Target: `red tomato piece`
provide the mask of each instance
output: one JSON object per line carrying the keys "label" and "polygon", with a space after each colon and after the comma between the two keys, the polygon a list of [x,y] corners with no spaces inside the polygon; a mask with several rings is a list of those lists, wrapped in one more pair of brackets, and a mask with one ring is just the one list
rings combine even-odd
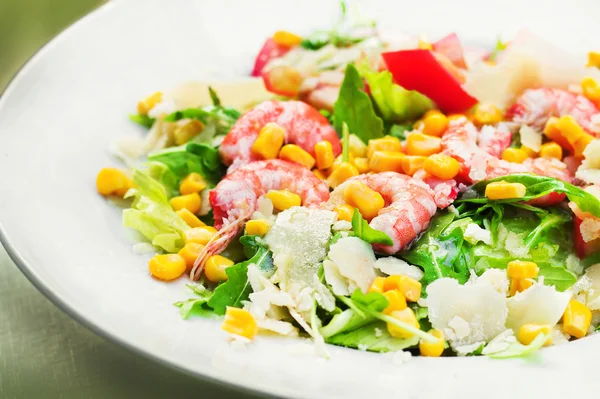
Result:
{"label": "red tomato piece", "polygon": [[447,36],[443,38],[432,44],[433,50],[444,55],[456,66],[463,69],[468,69],[464,57],[464,52],[462,46],[458,37],[456,33],[452,33]]}

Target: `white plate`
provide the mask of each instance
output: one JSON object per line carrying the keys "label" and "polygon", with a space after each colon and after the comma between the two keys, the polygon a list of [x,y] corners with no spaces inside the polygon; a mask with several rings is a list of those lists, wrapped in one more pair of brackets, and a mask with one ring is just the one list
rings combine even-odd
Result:
{"label": "white plate", "polygon": [[[337,1],[320,4],[316,1],[219,1],[116,1],[80,21],[39,52],[18,75],[0,101],[0,169],[3,175],[0,190],[0,213],[2,240],[10,254],[29,279],[60,307],[98,333],[140,353],[186,372],[261,392],[294,397],[376,397],[386,394],[407,397],[462,397],[512,398],[524,395],[555,397],[588,393],[598,389],[600,336],[543,351],[541,364],[527,364],[520,361],[496,361],[480,358],[415,359],[401,366],[393,365],[392,357],[331,347],[331,360],[290,354],[299,350],[296,340],[260,338],[245,350],[232,350],[215,320],[182,321],[172,303],[187,297],[182,288],[185,281],[169,284],[156,282],[147,275],[146,258],[132,254],[132,241],[121,225],[120,212],[95,193],[94,180],[99,169],[114,163],[105,149],[114,138],[141,133],[127,118],[139,98],[157,89],[167,89],[182,81],[210,77],[231,78],[246,73],[264,38],[278,28],[301,32],[329,25],[337,11]],[[427,7],[416,8],[413,2],[370,1],[364,8],[388,30],[428,31],[432,36],[457,29],[464,39],[493,42],[499,33],[512,33],[524,25],[564,45],[583,49],[597,46],[597,1],[551,1],[540,2],[541,7],[529,6],[522,0],[503,1],[429,2]]]}

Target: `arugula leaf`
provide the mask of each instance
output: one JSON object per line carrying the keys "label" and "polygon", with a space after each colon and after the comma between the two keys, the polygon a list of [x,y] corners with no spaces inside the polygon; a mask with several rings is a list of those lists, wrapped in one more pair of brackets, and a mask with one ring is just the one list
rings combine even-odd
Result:
{"label": "arugula leaf", "polygon": [[600,263],[600,252],[596,252],[588,256],[582,260],[582,264],[584,268],[586,268],[596,264]]}
{"label": "arugula leaf", "polygon": [[367,144],[370,139],[383,137],[383,122],[376,114],[369,96],[364,91],[364,83],[358,71],[354,65],[348,64],[346,68],[345,75],[338,98],[334,105],[334,126],[338,133],[342,132],[343,122],[347,123],[349,130]]}
{"label": "arugula leaf", "polygon": [[413,124],[411,123],[407,123],[405,124],[394,124],[389,127],[388,131],[388,135],[395,137],[403,141],[406,139],[406,132],[409,132],[413,130]]}
{"label": "arugula leaf", "polygon": [[349,140],[349,130],[347,124],[344,122],[342,126],[342,162],[348,162],[349,160],[349,153],[350,149]]}
{"label": "arugula leaf", "polygon": [[374,229],[370,227],[367,221],[365,220],[357,209],[355,209],[353,214],[352,221],[352,226],[355,236],[371,244],[379,244],[391,246],[393,243],[392,239],[385,233]]}
{"label": "arugula leaf", "polygon": [[216,92],[213,88],[209,86],[208,88],[210,97],[214,107],[219,107],[221,106],[221,102]]}
{"label": "arugula leaf", "polygon": [[200,284],[195,285],[187,285],[193,292],[199,296],[199,298],[191,298],[187,300],[174,303],[174,305],[180,308],[180,314],[183,319],[187,319],[191,316],[211,317],[214,314],[212,310],[206,305],[213,293]]}
{"label": "arugula leaf", "polygon": [[326,339],[335,335],[358,328],[375,320],[375,318],[362,314],[357,313],[351,309],[347,309],[335,315],[334,315],[327,325],[320,328],[321,335]]}
{"label": "arugula leaf", "polygon": [[490,358],[495,359],[520,358],[526,358],[530,356],[540,349],[547,341],[551,336],[550,334],[540,334],[528,345],[524,345],[517,342],[512,344],[506,349],[500,352],[488,355]]}
{"label": "arugula leaf", "polygon": [[154,123],[155,122],[155,118],[150,117],[147,115],[135,114],[130,114],[129,117],[130,120],[148,129],[150,129]]}
{"label": "arugula leaf", "polygon": [[342,332],[336,335],[330,337],[325,341],[328,343],[341,346],[381,353],[399,351],[417,345],[420,339],[417,335],[405,339],[395,338],[390,335],[384,322],[378,321],[350,331]]}
{"label": "arugula leaf", "polygon": [[[248,259],[252,259],[256,255],[259,250],[264,249],[269,249],[259,236],[255,235],[244,235],[238,240],[243,246],[245,255]],[[266,257],[262,262],[257,264],[257,266],[262,273],[267,277],[269,277],[275,272],[275,268],[272,257]]]}
{"label": "arugula leaf", "polygon": [[380,293],[376,292],[370,292],[366,294],[362,293],[361,289],[356,289],[352,294],[350,298],[354,303],[359,304],[373,311],[378,312],[382,312],[389,304],[389,303],[386,297]]}

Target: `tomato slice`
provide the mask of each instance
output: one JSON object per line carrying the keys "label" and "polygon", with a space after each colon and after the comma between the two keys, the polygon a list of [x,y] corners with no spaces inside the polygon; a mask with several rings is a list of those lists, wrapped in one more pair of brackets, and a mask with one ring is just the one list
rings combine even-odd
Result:
{"label": "tomato slice", "polygon": [[432,52],[428,50],[402,50],[400,51],[384,53],[383,58],[396,83],[408,90],[415,90],[425,95],[435,102],[440,109],[447,113],[458,113],[466,111],[476,104],[477,100],[464,91],[459,81],[440,64]]}
{"label": "tomato slice", "polygon": [[433,50],[445,56],[458,68],[467,69],[467,66],[465,61],[463,48],[458,37],[457,33],[452,33],[447,36],[443,38],[432,44]]}
{"label": "tomato slice", "polygon": [[268,38],[263,45],[260,51],[255,60],[254,67],[251,76],[256,77],[261,76],[261,73],[266,64],[273,59],[281,57],[289,51],[290,47],[281,45],[276,43],[272,38]]}

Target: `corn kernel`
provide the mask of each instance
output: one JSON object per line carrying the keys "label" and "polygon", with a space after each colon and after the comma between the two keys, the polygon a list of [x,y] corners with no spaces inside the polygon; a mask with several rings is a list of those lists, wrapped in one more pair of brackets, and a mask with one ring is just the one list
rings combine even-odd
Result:
{"label": "corn kernel", "polygon": [[317,168],[321,170],[330,168],[333,164],[335,156],[333,152],[332,145],[329,141],[321,141],[316,143],[314,149],[316,157],[316,162]]}
{"label": "corn kernel", "polygon": [[196,227],[202,227],[207,225],[203,222],[195,215],[185,208],[184,208],[177,211],[176,212],[189,226],[193,228]]}
{"label": "corn kernel", "polygon": [[422,340],[420,341],[419,345],[420,355],[428,357],[440,357],[444,350],[445,344],[445,338],[444,333],[440,330],[436,329],[432,329],[427,333],[439,339],[433,343]]}
{"label": "corn kernel", "polygon": [[[344,163],[342,154],[340,154],[340,155],[336,157],[333,164],[331,168],[328,169],[329,174],[330,173]],[[348,163],[353,164],[354,160],[354,156],[350,153],[348,157]]]}
{"label": "corn kernel", "polygon": [[317,169],[315,169],[312,171],[315,176],[321,180],[326,180],[327,177],[324,172]]}
{"label": "corn kernel", "polygon": [[384,293],[384,288],[383,290],[385,278],[383,277],[376,277],[374,281],[371,284],[367,292],[371,292]]}
{"label": "corn kernel", "polygon": [[179,190],[182,195],[185,195],[194,193],[198,193],[206,188],[207,184],[203,177],[199,173],[192,172],[181,181],[180,185]]}
{"label": "corn kernel", "polygon": [[516,293],[522,292],[529,288],[533,285],[533,281],[530,279],[511,279],[510,282],[509,294],[512,296],[516,295]]}
{"label": "corn kernel", "polygon": [[173,133],[173,137],[176,145],[183,145],[196,136],[204,130],[204,125],[201,121],[197,120],[190,120],[179,126],[175,129]]}
{"label": "corn kernel", "polygon": [[123,197],[128,190],[133,187],[133,183],[129,177],[125,173],[118,169],[114,168],[102,168],[98,174],[96,180],[96,185],[98,193],[105,196],[112,195]]}
{"label": "corn kernel", "polygon": [[562,147],[558,144],[555,142],[549,142],[541,145],[540,152],[540,156],[546,158],[555,158],[561,160],[563,155]]}
{"label": "corn kernel", "polygon": [[315,164],[315,158],[309,153],[303,149],[299,146],[294,144],[287,144],[282,147],[279,154],[279,158],[288,161],[297,163],[304,166],[310,170]]}
{"label": "corn kernel", "polygon": [[327,179],[327,182],[330,187],[334,188],[341,184],[351,177],[358,176],[359,172],[355,166],[348,162],[344,162],[334,169],[331,173]]}
{"label": "corn kernel", "polygon": [[[539,334],[543,334],[547,335],[551,333],[551,328],[549,325],[529,324],[525,324],[520,327],[518,334],[518,339],[520,343],[524,345],[528,345],[536,339]],[[552,344],[552,338],[550,335],[548,339],[544,345],[546,346]]]}
{"label": "corn kernel", "polygon": [[208,259],[204,267],[204,273],[206,277],[209,281],[217,283],[221,281],[227,281],[228,277],[226,273],[226,269],[234,265],[233,261],[223,256],[219,255],[211,255]]}
{"label": "corn kernel", "polygon": [[339,205],[334,208],[334,212],[336,212],[338,216],[338,220],[342,220],[350,222],[352,221],[353,214],[354,212],[354,208],[347,204],[341,204],[343,205]]}
{"label": "corn kernel", "polygon": [[196,227],[191,229],[184,232],[184,239],[186,243],[190,243],[190,242],[199,244],[203,245],[207,245],[208,243],[218,231],[215,228],[210,226],[203,226],[201,227]]}
{"label": "corn kernel", "polygon": [[269,190],[265,195],[265,197],[272,201],[274,208],[280,211],[288,209],[294,206],[301,206],[301,197],[298,195],[287,190]]}
{"label": "corn kernel", "polygon": [[558,127],[558,123],[559,119],[555,117],[550,117],[546,123],[543,133],[550,139],[558,144],[563,148],[572,151],[573,148],[566,138],[562,134]]}
{"label": "corn kernel", "polygon": [[[418,329],[420,326],[418,321],[412,309],[408,307],[406,309],[391,312],[389,316],[408,324]],[[408,331],[403,328],[396,325],[388,322],[387,325],[388,332],[395,338],[410,338],[414,334]]]}
{"label": "corn kernel", "polygon": [[258,326],[252,314],[246,310],[232,307],[227,307],[224,319],[221,328],[228,333],[244,337],[252,340],[258,332]]}
{"label": "corn kernel", "polygon": [[385,205],[384,199],[379,192],[373,190],[365,184],[363,182],[355,180],[356,181],[349,182],[345,189],[344,194],[345,201],[351,206],[358,209],[362,216],[367,220],[373,219]]}
{"label": "corn kernel", "polygon": [[419,300],[421,296],[421,290],[422,286],[420,282],[407,276],[403,275],[394,275],[386,277],[384,284],[384,291],[397,290],[403,294],[407,300],[411,302],[415,302]]}
{"label": "corn kernel", "polygon": [[441,154],[434,154],[426,159],[423,165],[424,170],[430,175],[437,177],[444,180],[448,180],[453,178],[459,173],[460,169],[460,163],[455,159],[451,157]]}
{"label": "corn kernel", "polygon": [[357,157],[359,158],[354,158],[353,164],[357,169],[360,175],[368,172],[370,171],[368,158],[364,157]]}
{"label": "corn kernel", "polygon": [[190,194],[184,195],[174,197],[169,200],[169,202],[173,209],[176,211],[183,209],[187,209],[194,214],[198,213],[201,207],[201,196],[197,193]]}
{"label": "corn kernel", "polygon": [[480,125],[490,125],[498,123],[502,121],[503,115],[501,110],[495,106],[491,104],[478,104],[475,109],[474,113],[473,118],[474,123]]}
{"label": "corn kernel", "polygon": [[416,155],[427,156],[435,154],[441,152],[441,139],[438,137],[431,136],[421,133],[412,133],[407,137],[406,142],[406,153],[410,155]]}
{"label": "corn kernel", "polygon": [[251,148],[252,153],[264,159],[276,159],[284,142],[285,137],[285,133],[284,129],[275,123],[267,123],[260,131],[258,136]]}
{"label": "corn kernel", "polygon": [[383,311],[384,314],[389,314],[394,311],[403,310],[407,308],[406,298],[404,297],[402,293],[396,290],[389,291],[383,292],[384,297],[388,300],[388,305]]}
{"label": "corn kernel", "polygon": [[191,270],[195,262],[204,248],[204,245],[192,242],[188,242],[178,253],[186,262],[187,270]]}
{"label": "corn kernel", "polygon": [[275,32],[273,36],[273,41],[279,45],[287,47],[290,47],[298,45],[302,42],[302,37],[288,31],[279,30]]}
{"label": "corn kernel", "polygon": [[528,158],[534,158],[538,157],[538,152],[526,146],[521,146],[520,149],[521,150],[526,154]]}
{"label": "corn kernel", "polygon": [[568,305],[563,315],[563,330],[568,334],[576,338],[581,338],[586,336],[591,323],[591,312],[589,308],[579,301],[571,300]]}
{"label": "corn kernel", "polygon": [[268,232],[271,227],[267,220],[260,219],[258,220],[249,220],[246,224],[245,228],[246,234],[251,235],[255,235],[264,236]]}
{"label": "corn kernel", "polygon": [[160,280],[169,281],[173,280],[181,276],[186,270],[186,262],[183,257],[177,254],[164,254],[162,255],[156,255],[150,259],[148,266],[151,275]]}
{"label": "corn kernel", "polygon": [[583,153],[589,144],[594,140],[593,136],[587,133],[583,133],[585,134],[578,139],[578,140],[573,143],[574,152],[574,156],[579,158],[583,157]]}
{"label": "corn kernel", "polygon": [[561,132],[562,136],[566,138],[571,145],[573,145],[579,139],[584,136],[585,132],[575,119],[575,118],[570,115],[566,115],[559,118],[557,125],[558,130]]}
{"label": "corn kernel", "polygon": [[600,52],[595,52],[593,51],[588,53],[588,62],[585,67],[593,67],[600,68]]}
{"label": "corn kernel", "polygon": [[524,150],[517,148],[508,148],[503,151],[502,159],[507,161],[509,162],[518,163],[522,163],[528,158],[528,154]]}
{"label": "corn kernel", "polygon": [[422,156],[408,155],[410,156],[404,156],[402,160],[402,168],[405,174],[412,176],[417,170],[422,169],[427,158],[428,157]]}
{"label": "corn kernel", "polygon": [[486,186],[485,195],[488,199],[494,200],[520,198],[524,197],[526,193],[526,188],[523,184],[519,183],[508,183],[504,181],[490,183]]}
{"label": "corn kernel", "polygon": [[373,139],[369,140],[367,148],[367,157],[370,159],[375,151],[385,151],[400,152],[402,149],[401,143],[399,139],[395,137],[390,136],[386,136],[378,139]]}
{"label": "corn kernel", "polygon": [[522,279],[533,278],[537,277],[539,272],[539,268],[537,264],[533,262],[515,260],[508,263],[507,266],[507,277],[515,279]]}
{"label": "corn kernel", "polygon": [[269,68],[267,75],[266,73],[263,77],[268,83],[269,89],[270,91],[284,94],[288,96],[294,96],[298,94],[304,80],[304,76],[294,67],[287,65],[279,65]]}
{"label": "corn kernel", "polygon": [[154,106],[162,101],[162,92],[155,92],[141,101],[137,103],[137,108],[138,114],[143,115],[147,115],[148,113]]}
{"label": "corn kernel", "polygon": [[424,124],[422,132],[427,135],[441,137],[446,130],[448,126],[448,118],[443,114],[438,111],[436,112],[428,111],[425,115],[423,119],[423,124]]}
{"label": "corn kernel", "polygon": [[596,81],[596,80],[591,77],[584,77],[581,84],[583,93],[585,97],[589,100],[593,102],[598,106],[600,105],[600,87]]}
{"label": "corn kernel", "polygon": [[349,152],[355,157],[367,157],[368,149],[367,145],[357,136],[353,134],[349,134]]}
{"label": "corn kernel", "polygon": [[401,172],[403,159],[406,156],[400,152],[384,151],[375,151],[369,159],[369,168],[374,172],[384,172],[388,171]]}

